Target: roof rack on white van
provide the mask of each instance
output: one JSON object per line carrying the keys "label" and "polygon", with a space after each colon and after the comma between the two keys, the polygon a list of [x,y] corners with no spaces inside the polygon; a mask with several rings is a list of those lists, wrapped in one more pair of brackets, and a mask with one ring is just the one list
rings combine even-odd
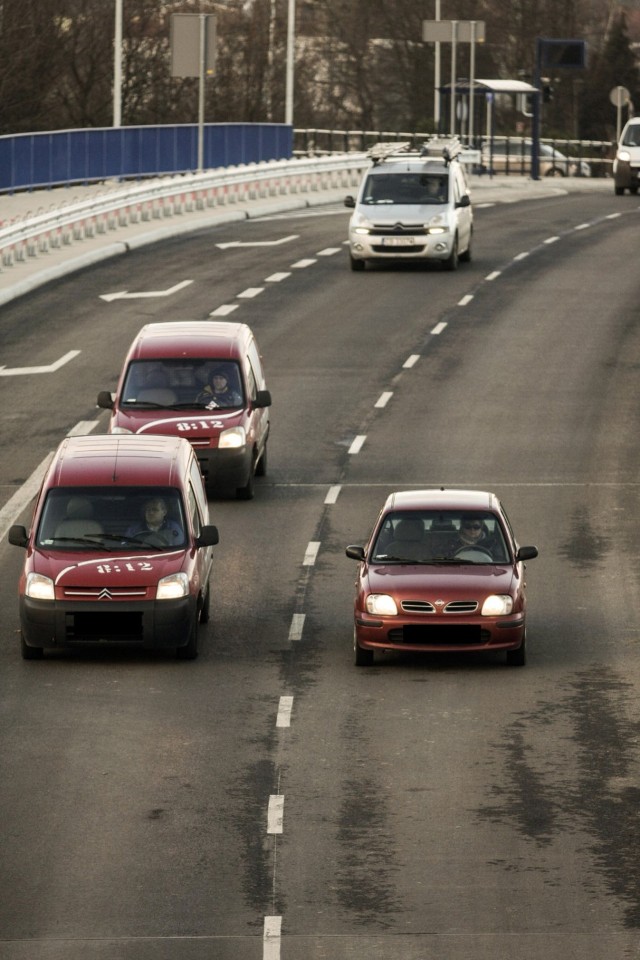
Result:
{"label": "roof rack on white van", "polygon": [[410,142],[380,142],[371,147],[366,155],[373,161],[374,165],[393,158],[406,158],[410,156],[417,158],[433,158],[443,159],[447,164],[461,154],[463,149],[462,145],[457,137],[444,138],[434,137],[423,143],[422,147],[419,149]]}

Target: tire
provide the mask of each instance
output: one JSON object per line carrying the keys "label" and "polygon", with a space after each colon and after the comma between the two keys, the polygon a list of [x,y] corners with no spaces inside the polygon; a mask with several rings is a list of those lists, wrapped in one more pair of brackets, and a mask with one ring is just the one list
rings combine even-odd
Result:
{"label": "tire", "polygon": [[523,637],[522,642],[520,647],[516,649],[506,651],[506,661],[507,665],[521,667],[526,665],[526,631]]}
{"label": "tire", "polygon": [[210,604],[211,588],[208,582],[205,596],[199,614],[199,621],[202,625],[208,623],[210,618]]}
{"label": "tire", "polygon": [[252,500],[255,494],[255,473],[256,469],[254,461],[252,462],[248,479],[245,486],[236,488],[236,498],[240,500]]}
{"label": "tire", "polygon": [[459,261],[467,263],[472,261],[472,233],[469,238],[469,243],[467,249],[463,253],[459,254]]}
{"label": "tire", "polygon": [[268,460],[267,457],[267,444],[265,443],[262,454],[256,466],[255,473],[256,476],[264,477],[267,473]]}
{"label": "tire", "polygon": [[615,189],[615,195],[618,196],[622,196],[624,193],[624,189],[625,188],[616,186]]}
{"label": "tire", "polygon": [[459,262],[458,245],[458,239],[456,235],[450,256],[445,260],[443,262],[444,269],[448,271],[453,271],[457,270]]}
{"label": "tire", "polygon": [[20,638],[22,659],[27,660],[42,660],[44,657],[44,649],[40,647],[35,647],[27,645],[22,634],[21,633]]}
{"label": "tire", "polygon": [[186,645],[176,648],[176,654],[177,658],[183,660],[193,660],[197,658],[198,654],[198,617],[196,616],[190,629],[189,637]]}
{"label": "tire", "polygon": [[638,191],[638,185],[634,185],[629,188],[629,190],[631,195],[637,195]]}
{"label": "tire", "polygon": [[357,641],[356,633],[354,628],[353,642],[354,656],[354,664],[359,667],[372,666],[374,661],[374,651],[369,649],[364,649],[360,647]]}
{"label": "tire", "polygon": [[557,167],[552,167],[546,172],[545,177],[551,177],[556,178],[566,176],[563,170]]}
{"label": "tire", "polygon": [[365,261],[363,260],[354,259],[351,255],[349,255],[350,267],[352,271],[365,271]]}

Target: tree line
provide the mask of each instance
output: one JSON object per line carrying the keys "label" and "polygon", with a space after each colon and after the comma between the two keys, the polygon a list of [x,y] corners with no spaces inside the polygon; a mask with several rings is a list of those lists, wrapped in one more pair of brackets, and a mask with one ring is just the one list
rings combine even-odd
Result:
{"label": "tree line", "polygon": [[[305,128],[429,132],[434,131],[434,44],[422,42],[422,21],[435,19],[435,0],[296,0],[294,126]],[[194,123],[198,115],[198,80],[171,77],[170,22],[172,13],[216,13],[217,55],[215,75],[206,81],[206,122],[284,122],[288,0],[123,0],[121,113],[123,125]],[[476,44],[475,78],[530,79],[534,73],[536,37],[585,39],[588,51],[586,69],[557,69],[544,80],[551,97],[543,106],[543,137],[609,140],[615,137],[616,112],[608,97],[612,87],[626,86],[632,98],[623,119],[640,103],[640,74],[632,40],[640,31],[637,11],[600,0],[453,0],[443,0],[442,19],[484,20],[486,41]],[[108,126],[113,124],[114,29],[116,0],[0,0],[0,134]],[[507,135],[524,131],[527,122],[510,98],[496,104],[498,129]],[[469,76],[469,44],[458,44],[457,77]],[[441,44],[441,80],[449,81],[451,44]]]}

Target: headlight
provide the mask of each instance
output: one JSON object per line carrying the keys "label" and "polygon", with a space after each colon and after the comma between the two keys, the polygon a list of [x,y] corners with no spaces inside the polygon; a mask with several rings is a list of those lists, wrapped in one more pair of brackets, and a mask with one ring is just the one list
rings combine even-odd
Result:
{"label": "headlight", "polygon": [[631,155],[629,151],[625,150],[619,150],[617,155],[617,159],[624,162],[629,162],[631,159]]}
{"label": "headlight", "polygon": [[131,434],[134,432],[127,428],[115,426],[110,431],[112,435],[116,435]]}
{"label": "headlight", "polygon": [[484,616],[500,616],[510,614],[513,608],[513,600],[511,596],[507,595],[490,595],[484,602],[481,613]]}
{"label": "headlight", "polygon": [[165,577],[159,581],[157,590],[156,599],[160,600],[169,599],[178,599],[188,595],[189,591],[189,583],[187,575],[183,572],[179,572]]}
{"label": "headlight", "polygon": [[443,234],[449,231],[447,226],[435,226],[429,227],[427,226],[425,231],[431,235]]}
{"label": "headlight", "polygon": [[246,442],[246,433],[244,427],[236,426],[222,431],[219,437],[219,449],[235,449],[243,447]]}
{"label": "headlight", "polygon": [[367,612],[374,615],[383,616],[392,616],[397,615],[397,608],[394,599],[388,595],[372,594],[367,596],[366,603]]}
{"label": "headlight", "polygon": [[25,592],[26,596],[30,598],[41,600],[51,601],[55,599],[54,584],[52,579],[36,573],[30,573],[27,575]]}

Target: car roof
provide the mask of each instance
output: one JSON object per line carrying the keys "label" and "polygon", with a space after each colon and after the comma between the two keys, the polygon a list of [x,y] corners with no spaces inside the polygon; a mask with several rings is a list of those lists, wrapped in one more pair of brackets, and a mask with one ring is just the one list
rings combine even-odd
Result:
{"label": "car roof", "polygon": [[246,324],[220,321],[171,321],[160,323],[151,323],[144,326],[138,333],[129,350],[128,361],[147,359],[163,359],[184,357],[226,359],[239,359],[242,355],[241,344],[251,336],[249,328]]}
{"label": "car roof", "polygon": [[90,436],[66,437],[58,447],[44,482],[44,488],[74,486],[180,486],[180,478],[185,475],[192,453],[191,445],[185,438],[157,435],[99,435]]}
{"label": "car roof", "polygon": [[370,176],[383,175],[400,170],[408,172],[447,174],[449,165],[457,162],[453,159],[447,164],[443,159],[435,157],[410,157],[398,155],[384,159],[367,171]]}
{"label": "car roof", "polygon": [[387,498],[382,512],[388,512],[394,510],[419,510],[417,509],[488,511],[495,512],[499,511],[499,500],[493,493],[484,491],[459,489],[430,489],[394,492]]}

